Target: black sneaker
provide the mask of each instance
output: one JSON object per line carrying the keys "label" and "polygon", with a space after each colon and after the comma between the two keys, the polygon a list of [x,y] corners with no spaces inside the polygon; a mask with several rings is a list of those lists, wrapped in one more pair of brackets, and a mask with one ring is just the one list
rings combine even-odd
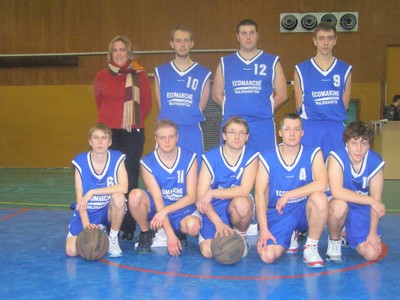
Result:
{"label": "black sneaker", "polygon": [[133,240],[133,234],[130,232],[123,232],[121,239],[122,240],[124,240],[128,241]]}
{"label": "black sneaker", "polygon": [[187,235],[179,231],[180,232],[175,232],[176,237],[177,236],[181,243],[182,248],[186,248],[188,244]]}
{"label": "black sneaker", "polygon": [[151,230],[150,230],[146,232],[140,232],[138,244],[136,250],[139,254],[145,254],[150,252],[152,243],[153,234]]}

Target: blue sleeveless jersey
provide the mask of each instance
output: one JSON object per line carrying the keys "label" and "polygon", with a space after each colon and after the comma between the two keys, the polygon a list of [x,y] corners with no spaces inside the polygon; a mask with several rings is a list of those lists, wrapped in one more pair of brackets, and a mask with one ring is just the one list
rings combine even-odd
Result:
{"label": "blue sleeveless jersey", "polygon": [[[108,149],[108,156],[106,164],[101,174],[97,174],[93,168],[91,161],[91,151],[79,154],[73,159],[72,163],[81,176],[83,189],[83,197],[89,190],[93,189],[109,187],[118,183],[118,170],[121,163],[125,158],[125,154],[119,151]],[[109,203],[112,195],[94,195],[87,203],[88,216],[90,217],[91,212],[106,207]]]}
{"label": "blue sleeveless jersey", "polygon": [[[223,154],[222,145],[217,147],[210,150],[203,155],[203,161],[206,165],[212,177],[211,185],[210,189],[222,189],[234,187],[240,185],[244,171],[249,164],[258,158],[259,152],[249,146],[245,146],[241,155],[236,164],[237,165],[232,166],[227,162]],[[215,201],[217,201],[220,199],[213,199],[211,204],[215,205]]]}
{"label": "blue sleeveless jersey", "polygon": [[[347,189],[351,190],[359,194],[366,195],[370,196],[369,189],[369,184],[372,178],[384,167],[385,163],[381,158],[378,153],[370,149],[368,151],[362,163],[361,169],[358,173],[354,170],[348,154],[347,148],[342,148],[330,152],[330,159],[336,159],[340,165],[343,172],[343,187]],[[370,211],[371,207],[368,205],[362,205],[349,202],[348,204],[350,208],[360,211],[364,215],[370,216]]]}
{"label": "blue sleeveless jersey", "polygon": [[[178,147],[177,156],[175,163],[171,168],[167,167],[161,160],[156,150],[142,158],[140,162],[143,167],[154,176],[160,188],[165,205],[169,205],[179,200],[186,195],[186,177],[196,158],[196,154],[183,148]],[[194,204],[192,204],[193,208]]]}
{"label": "blue sleeveless jersey", "polygon": [[318,120],[326,120],[343,121],[347,119],[346,110],[343,101],[343,95],[347,80],[351,71],[352,67],[346,63],[335,58],[332,65],[328,70],[324,71],[317,65],[313,58],[300,64],[295,67],[300,79],[300,83],[302,91],[302,105],[299,113],[303,119]]}
{"label": "blue sleeveless jersey", "polygon": [[[269,175],[269,197],[268,208],[275,209],[277,201],[288,191],[301,187],[310,183],[313,181],[312,167],[314,159],[320,148],[308,147],[301,145],[300,149],[294,162],[291,166],[286,165],[279,151],[279,144],[273,149],[260,153],[260,166],[265,168]],[[303,201],[307,199],[307,197],[302,197],[300,198],[291,198],[288,203],[295,203]]]}
{"label": "blue sleeveless jersey", "polygon": [[223,119],[226,120],[233,116],[241,116],[249,122],[255,119],[272,119],[274,115],[274,101],[273,97],[274,91],[275,67],[279,59],[279,57],[268,54],[261,51],[252,59],[248,61],[241,57],[238,51],[230,56],[222,57],[221,60],[222,72],[224,79],[224,90],[225,92],[223,106]]}
{"label": "blue sleeveless jersey", "polygon": [[171,62],[160,66],[155,69],[156,74],[159,85],[161,108],[158,117],[159,120],[164,119],[169,119],[180,125],[186,125],[193,124],[204,121],[204,116],[199,106],[200,102],[200,99],[207,81],[211,75],[210,71],[196,62],[188,69],[184,71],[180,71],[171,60]]}

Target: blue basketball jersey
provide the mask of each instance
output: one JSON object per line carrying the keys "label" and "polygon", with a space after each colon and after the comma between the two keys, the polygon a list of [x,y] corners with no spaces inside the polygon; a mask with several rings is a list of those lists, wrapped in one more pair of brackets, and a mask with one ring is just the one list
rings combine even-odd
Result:
{"label": "blue basketball jersey", "polygon": [[[359,194],[366,195],[370,196],[369,189],[369,184],[372,178],[384,167],[385,163],[379,155],[379,154],[374,151],[369,149],[362,163],[361,169],[358,173],[354,170],[351,162],[349,156],[347,148],[343,148],[335,151],[331,151],[330,155],[330,159],[336,159],[340,165],[343,172],[343,187],[347,189],[351,190]],[[371,209],[369,205],[363,205],[352,203],[348,203],[351,209],[355,209],[361,212],[365,215],[370,216],[370,209]]]}
{"label": "blue basketball jersey", "polygon": [[221,59],[222,72],[224,79],[224,88],[225,94],[222,109],[223,120],[226,120],[233,116],[241,116],[249,122],[255,119],[272,119],[274,115],[274,101],[273,97],[274,91],[275,67],[279,59],[279,57],[268,54],[261,50],[252,60],[246,60],[237,52],[229,56],[223,57]]}
{"label": "blue basketball jersey", "polygon": [[[114,185],[118,183],[118,170],[121,163],[125,158],[125,154],[119,151],[109,149],[107,161],[101,174],[97,174],[92,165],[91,158],[91,151],[79,154],[73,159],[72,163],[81,176],[83,189],[83,197],[89,190],[107,187]],[[95,195],[87,202],[87,208],[89,216],[91,212],[102,208],[108,205],[112,195]]]}
{"label": "blue basketball jersey", "polygon": [[[314,159],[320,148],[305,147],[301,144],[300,149],[294,162],[291,166],[286,165],[279,151],[279,144],[273,149],[268,150],[260,154],[260,166],[265,168],[269,175],[269,197],[268,208],[275,209],[277,201],[288,191],[301,187],[313,181],[312,167]],[[307,197],[301,197],[299,198],[291,198],[288,203],[295,203],[303,201],[307,199]]]}
{"label": "blue basketball jersey", "polygon": [[313,58],[295,66],[298,75],[300,79],[300,83],[302,92],[302,105],[299,111],[299,113],[303,119],[318,120],[328,120],[343,121],[347,119],[346,109],[343,102],[343,95],[348,77],[351,71],[352,67],[346,63],[335,58],[332,65],[328,70],[324,71],[317,65]]}
{"label": "blue basketball jersey", "polygon": [[[228,163],[223,154],[223,145],[217,147],[210,150],[203,155],[203,163],[205,163],[210,173],[211,173],[212,179],[210,189],[223,189],[238,186],[241,184],[242,177],[245,170],[247,166],[251,164],[258,157],[259,153],[254,149],[248,146],[245,146],[240,157],[235,165],[233,166]],[[213,199],[212,202],[213,205],[221,199]],[[223,202],[229,202],[224,200],[223,200]]]}
{"label": "blue basketball jersey", "polygon": [[196,158],[196,154],[189,151],[183,148],[178,147],[177,156],[175,163],[171,168],[167,167],[161,160],[156,150],[142,158],[140,162],[143,167],[154,176],[159,186],[163,196],[164,204],[167,206],[179,200],[186,195],[186,177]]}
{"label": "blue basketball jersey", "polygon": [[204,116],[199,106],[200,102],[200,99],[207,81],[211,75],[210,71],[196,62],[191,67],[184,71],[180,71],[172,61],[168,63],[155,68],[155,71],[159,85],[161,108],[158,117],[159,120],[164,119],[169,119],[180,125],[186,125],[193,124],[204,121]]}

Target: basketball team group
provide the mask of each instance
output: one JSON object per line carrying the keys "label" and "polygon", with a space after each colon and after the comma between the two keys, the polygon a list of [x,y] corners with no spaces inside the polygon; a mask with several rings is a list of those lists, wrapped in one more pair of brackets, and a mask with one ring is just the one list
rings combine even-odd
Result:
{"label": "basketball team group", "polygon": [[[287,83],[279,58],[257,48],[259,34],[257,25],[253,20],[245,19],[238,24],[236,33],[239,49],[236,53],[222,57],[214,75],[212,90],[210,86],[211,71],[189,58],[194,44],[192,32],[183,25],[172,29],[170,45],[175,52],[175,59],[155,68],[155,93],[159,114],[154,128],[155,150],[142,156],[144,141],[144,121],[151,109],[151,90],[146,71],[132,58],[132,43],[124,36],[117,36],[109,43],[107,67],[97,73],[94,86],[99,122],[88,131],[91,150],[74,157],[76,201],[66,241],[66,255],[78,256],[76,244],[78,234],[88,228],[107,227],[109,242],[108,257],[121,257],[120,239],[132,240],[132,245],[139,254],[149,253],[154,246],[165,246],[171,256],[179,256],[188,244],[187,235],[198,238],[199,251],[205,259],[215,257],[211,245],[214,238],[238,234],[244,242],[243,257],[251,251],[257,251],[261,261],[267,264],[273,263],[285,253],[296,253],[299,248],[299,238],[303,239],[303,261],[309,268],[323,268],[326,262],[342,263],[342,246],[352,247],[367,261],[376,261],[383,251],[378,220],[385,214],[385,206],[382,202],[384,160],[369,147],[374,137],[370,127],[362,121],[354,121],[345,127],[351,91],[351,66],[332,55],[338,38],[333,23],[319,23],[314,31],[313,40],[317,53],[314,57],[295,66],[294,79],[295,112],[284,115],[275,129],[274,110],[287,99]],[[205,120],[203,113],[211,92],[214,101],[222,107],[222,120],[219,146],[204,152],[201,125]],[[329,233],[327,251],[322,258],[318,245],[326,226]],[[258,235],[257,248],[250,249],[246,235]],[[141,176],[146,189],[138,188],[138,177]],[[136,225],[141,228],[134,238]],[[276,133],[281,141],[276,143]]]}

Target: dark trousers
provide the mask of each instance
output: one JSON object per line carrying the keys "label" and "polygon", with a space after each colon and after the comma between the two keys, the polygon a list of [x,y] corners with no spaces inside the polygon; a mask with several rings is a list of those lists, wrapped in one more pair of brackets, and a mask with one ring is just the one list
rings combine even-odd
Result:
{"label": "dark trousers", "polygon": [[[111,149],[118,150],[122,152],[126,155],[125,164],[128,176],[128,189],[127,200],[129,194],[131,190],[137,188],[139,179],[139,163],[143,152],[144,142],[145,140],[144,129],[134,129],[130,132],[122,129],[112,129],[112,142]],[[127,232],[133,234],[136,228],[136,223],[128,210],[125,216],[121,227],[121,231]]]}

